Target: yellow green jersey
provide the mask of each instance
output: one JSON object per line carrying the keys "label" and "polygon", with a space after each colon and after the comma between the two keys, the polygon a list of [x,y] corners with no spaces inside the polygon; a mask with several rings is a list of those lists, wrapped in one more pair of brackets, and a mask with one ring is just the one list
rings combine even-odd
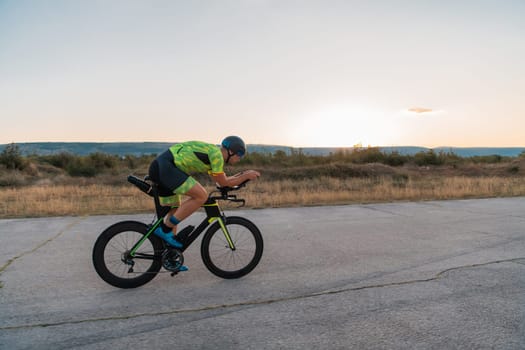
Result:
{"label": "yellow green jersey", "polygon": [[171,146],[169,149],[173,156],[176,167],[187,173],[207,173],[211,175],[216,175],[224,173],[224,160],[219,146],[199,141],[188,141]]}

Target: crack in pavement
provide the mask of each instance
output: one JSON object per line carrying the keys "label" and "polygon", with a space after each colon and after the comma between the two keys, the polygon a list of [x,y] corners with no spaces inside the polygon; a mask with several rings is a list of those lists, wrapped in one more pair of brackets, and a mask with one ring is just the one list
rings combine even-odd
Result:
{"label": "crack in pavement", "polygon": [[365,209],[379,212],[389,214],[395,216],[408,217],[412,217],[409,215],[405,214],[388,210],[382,209],[369,205],[360,205],[359,207],[363,209]]}
{"label": "crack in pavement", "polygon": [[112,316],[68,321],[32,324],[2,327],[0,327],[0,330],[12,330],[32,328],[79,324],[102,321],[108,321],[125,320],[143,317],[154,316],[162,316],[189,313],[193,313],[248,306],[268,305],[280,302],[299,300],[321,296],[332,295],[363,290],[407,285],[419,283],[424,283],[438,280],[442,278],[449,272],[463,269],[474,268],[496,264],[512,262],[512,263],[525,264],[525,257],[499,260],[482,263],[460,266],[451,268],[441,271],[432,277],[424,279],[418,279],[380,284],[367,285],[363,286],[337,289],[285,297],[261,300],[255,300],[229,304],[215,305],[194,308],[180,309],[158,312],[141,313],[118,316]]}
{"label": "crack in pavement", "polygon": [[17,260],[27,255],[35,252],[39,249],[61,236],[71,228],[86,218],[85,215],[84,217],[80,217],[76,220],[72,222],[60,231],[54,236],[46,240],[39,244],[31,250],[25,251],[14,257],[8,260],[4,265],[0,266],[0,274],[6,270],[9,266]]}

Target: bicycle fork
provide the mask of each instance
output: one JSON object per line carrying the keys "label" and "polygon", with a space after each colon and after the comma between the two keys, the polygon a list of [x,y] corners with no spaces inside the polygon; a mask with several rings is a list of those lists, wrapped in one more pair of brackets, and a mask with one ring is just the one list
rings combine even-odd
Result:
{"label": "bicycle fork", "polygon": [[229,248],[233,251],[236,250],[235,245],[227,228],[225,222],[226,218],[221,210],[217,201],[215,200],[208,200],[208,202],[204,204],[204,208],[207,215],[209,219],[208,220],[209,224],[213,223],[214,221],[218,221],[220,227],[228,244]]}
{"label": "bicycle fork", "polygon": [[234,252],[236,250],[235,245],[226,226],[224,222],[224,217],[222,216],[220,217],[214,217],[210,219],[210,223],[214,221],[218,221],[220,227],[228,244],[230,249]]}

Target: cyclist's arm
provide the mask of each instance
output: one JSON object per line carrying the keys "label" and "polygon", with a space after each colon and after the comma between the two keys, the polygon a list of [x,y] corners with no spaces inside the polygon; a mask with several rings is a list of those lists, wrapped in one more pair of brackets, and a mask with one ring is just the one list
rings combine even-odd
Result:
{"label": "cyclist's arm", "polygon": [[226,173],[211,174],[213,181],[217,183],[219,186],[224,187],[228,186],[229,187],[235,186],[240,184],[247,180],[253,180],[260,176],[259,172],[252,170],[248,170],[231,176],[226,176]]}

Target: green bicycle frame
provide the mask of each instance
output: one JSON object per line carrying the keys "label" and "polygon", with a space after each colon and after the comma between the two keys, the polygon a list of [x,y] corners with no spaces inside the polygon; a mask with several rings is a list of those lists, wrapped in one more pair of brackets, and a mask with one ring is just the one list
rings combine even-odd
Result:
{"label": "green bicycle frame", "polygon": [[[202,206],[206,212],[206,216],[200,224],[188,234],[187,238],[184,241],[184,245],[181,251],[186,250],[207,227],[217,221],[231,250],[236,250],[235,245],[230,235],[225,223],[225,217],[221,210],[217,201],[213,199],[208,199],[208,201]],[[134,245],[129,254],[132,257],[137,257],[136,252],[145,241],[160,224],[164,217],[160,217],[149,229],[147,233]]]}

